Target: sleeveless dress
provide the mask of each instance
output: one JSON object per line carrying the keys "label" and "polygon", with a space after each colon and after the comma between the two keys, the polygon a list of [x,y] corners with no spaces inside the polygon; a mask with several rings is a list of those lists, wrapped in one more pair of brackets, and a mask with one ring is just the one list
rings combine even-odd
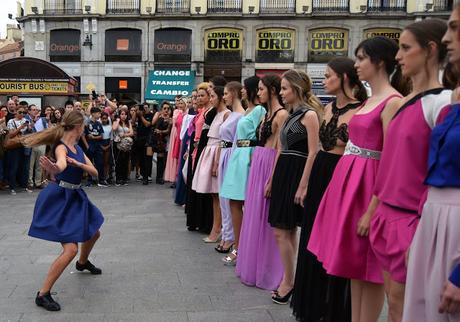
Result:
{"label": "sleeveless dress", "polygon": [[424,182],[428,169],[428,162],[429,146],[432,129],[445,115],[449,111],[452,91],[439,88],[426,91],[415,96],[404,104],[398,111],[389,124],[387,130],[381,159],[376,179],[374,193],[378,198],[380,202],[372,218],[369,236],[372,248],[382,270],[389,272],[393,280],[404,284],[406,280],[406,252],[410,245],[418,225],[420,209],[426,197],[427,187]]}
{"label": "sleeveless dress", "polygon": [[[322,263],[328,274],[353,279],[377,283],[383,283],[383,277],[376,258],[370,246],[368,237],[357,236],[357,228],[358,222],[367,209],[372,197],[379,162],[379,158],[369,158],[345,152],[335,168],[333,176],[323,197],[317,213],[308,246],[308,250],[317,256],[318,260]],[[360,148],[381,152],[383,145],[383,132],[381,114],[389,100],[400,95],[392,95],[379,103],[371,112],[364,114],[355,114],[349,123],[349,142]]]}
{"label": "sleeveless dress", "polygon": [[[236,112],[231,112],[231,113],[221,126],[219,130],[219,135],[222,142],[232,142],[232,147],[221,148],[218,173],[219,191],[220,191],[226,171],[230,157],[236,145],[236,130],[238,122],[243,115],[243,114]],[[222,219],[222,237],[223,241],[233,241],[234,239],[232,220],[230,207],[229,203],[229,199],[219,196]]]}
{"label": "sleeveless dress", "polygon": [[221,141],[219,137],[219,129],[224,121],[224,116],[231,112],[227,109],[216,114],[207,134],[208,138],[208,141],[198,161],[195,174],[193,178],[192,189],[199,193],[213,193],[217,194],[219,191],[218,181],[217,177],[211,175],[215,157]]}
{"label": "sleeveless dress", "polygon": [[264,122],[260,130],[259,143],[263,146],[257,146],[252,157],[248,180],[242,226],[240,236],[238,251],[238,259],[236,267],[236,274],[244,284],[257,287],[268,290],[272,290],[277,289],[282,279],[284,271],[279,252],[273,232],[268,222],[268,216],[270,204],[270,200],[264,197],[265,185],[271,177],[277,152],[276,149],[268,148],[264,147],[265,143],[272,135],[272,122],[280,108],[269,119],[265,118]]}
{"label": "sleeveless dress", "polygon": [[[189,153],[194,157],[189,158],[189,165],[187,179],[187,200],[185,210],[187,217],[187,226],[191,229],[198,228],[205,233],[209,233],[211,230],[213,222],[213,217],[212,198],[210,194],[206,193],[199,193],[192,189],[193,180],[197,169],[197,163],[208,141],[208,133],[211,125],[217,113],[216,107],[211,109],[198,115],[197,116],[196,121],[195,134],[192,141]],[[195,141],[196,145],[196,148],[192,148]]]}
{"label": "sleeveless dress", "polygon": [[[58,185],[60,181],[75,185],[81,184],[83,170],[77,167],[67,166],[64,171],[56,175],[56,182],[51,182],[41,191],[36,200],[32,222],[29,231],[29,236],[51,241],[65,243],[73,243],[84,242],[92,238],[100,228],[104,220],[102,214],[98,208],[91,203],[83,189],[80,188],[76,189],[65,188]],[[66,146],[68,156],[80,162],[85,163],[85,159],[83,151],[78,145],[75,145],[76,153],[74,153]]]}
{"label": "sleeveless dress", "polygon": [[430,147],[428,173],[425,184],[429,185],[428,197],[423,209],[420,222],[410,248],[404,307],[403,322],[421,321],[440,322],[460,321],[460,314],[439,314],[438,309],[441,294],[445,283],[460,263],[459,249],[460,241],[460,165],[459,161],[460,141],[460,104],[454,104],[443,122],[433,129]]}
{"label": "sleeveless dress", "polygon": [[294,198],[303,173],[308,154],[308,139],[307,130],[301,122],[301,120],[305,113],[313,109],[303,106],[298,108],[295,112],[288,117],[280,133],[281,147],[281,152],[278,158],[273,175],[272,182],[272,197],[270,203],[268,221],[272,227],[280,229],[290,230],[294,229],[300,224],[303,213],[303,207],[294,203]]}
{"label": "sleeveless dress", "polygon": [[322,149],[318,153],[313,164],[309,180],[307,195],[304,203],[305,207],[303,211],[301,231],[294,288],[291,304],[294,316],[301,321],[349,322],[351,318],[350,286],[349,280],[328,275],[314,254],[307,250],[307,246],[320,202],[328,186],[341,155],[325,152],[331,150],[336,146],[338,138],[343,142],[348,142],[348,125],[344,123],[339,125],[339,117],[350,110],[358,108],[362,103],[349,104],[339,110],[333,101],[332,108],[332,117],[329,122],[323,121],[319,133]]}
{"label": "sleeveless dress", "polygon": [[[177,141],[177,137],[179,136],[177,128],[178,119],[180,114],[182,114],[182,111],[178,109],[175,109],[173,114],[171,132],[170,131],[169,144],[167,158],[165,169],[164,180],[170,182],[175,182],[177,173],[178,157]],[[175,156],[174,154],[177,150],[177,154]]]}
{"label": "sleeveless dress", "polygon": [[[220,193],[220,196],[228,199],[244,201],[245,197],[247,179],[249,171],[249,168],[254,147],[235,147],[234,151],[231,156],[224,178]],[[262,118],[266,113],[264,106],[258,105],[248,114],[240,118],[237,126],[236,139],[239,140],[248,140],[255,141],[257,137],[257,128]]]}

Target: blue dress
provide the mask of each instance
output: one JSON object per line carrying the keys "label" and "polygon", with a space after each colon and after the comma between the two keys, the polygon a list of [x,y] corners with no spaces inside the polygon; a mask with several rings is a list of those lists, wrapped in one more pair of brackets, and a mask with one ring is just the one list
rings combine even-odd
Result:
{"label": "blue dress", "polygon": [[[56,182],[52,182],[44,189],[41,191],[36,200],[32,222],[29,231],[29,236],[51,241],[65,243],[71,243],[84,242],[92,238],[102,225],[104,219],[99,209],[91,203],[83,189],[72,189],[59,186],[57,182],[62,181],[76,185],[81,183],[83,172],[81,168],[71,166],[67,166],[64,171],[56,175]],[[78,145],[75,144],[76,154],[66,147],[68,156],[82,163],[86,163],[83,151]]]}
{"label": "blue dress", "polygon": [[[221,188],[220,197],[235,200],[244,201],[245,197],[246,187],[250,164],[252,153],[255,147],[236,147],[231,155]],[[236,140],[257,140],[257,128],[262,119],[266,113],[265,107],[258,105],[248,114],[240,118],[240,119],[237,125],[236,136]]]}

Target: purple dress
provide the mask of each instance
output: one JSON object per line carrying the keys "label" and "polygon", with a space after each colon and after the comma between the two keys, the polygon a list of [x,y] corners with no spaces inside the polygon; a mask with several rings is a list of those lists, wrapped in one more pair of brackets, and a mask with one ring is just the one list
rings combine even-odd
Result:
{"label": "purple dress", "polygon": [[[275,149],[260,146],[256,147],[252,157],[247,186],[243,219],[238,250],[238,259],[236,269],[236,274],[244,284],[257,287],[268,290],[272,290],[277,289],[282,279],[284,270],[281,259],[272,228],[268,222],[268,217],[270,205],[270,200],[264,197],[264,192],[267,181],[271,178],[276,157],[277,150]],[[263,146],[272,135],[272,123],[278,109],[269,120],[265,119],[260,132],[260,142]]]}
{"label": "purple dress", "polygon": [[[231,212],[229,203],[229,199],[219,197],[220,201],[220,205],[222,218],[222,237],[223,241],[233,241],[234,239],[232,221]],[[236,129],[238,122],[243,115],[243,114],[236,112],[232,112],[220,127],[219,131],[219,135],[221,140],[227,142],[234,142],[235,139]],[[222,184],[223,180],[228,164],[228,162],[233,151],[233,147],[226,148],[222,148],[220,154],[219,167],[218,171],[219,191]]]}

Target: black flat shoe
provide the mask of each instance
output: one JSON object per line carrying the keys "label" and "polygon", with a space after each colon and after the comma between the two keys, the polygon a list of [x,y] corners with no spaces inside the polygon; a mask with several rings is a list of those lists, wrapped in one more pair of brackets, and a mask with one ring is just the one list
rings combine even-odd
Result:
{"label": "black flat shoe", "polygon": [[293,292],[293,289],[292,289],[283,297],[281,297],[278,292],[279,291],[274,291],[272,296],[272,300],[273,302],[281,305],[285,305],[288,304],[290,298]]}
{"label": "black flat shoe", "polygon": [[96,267],[88,260],[85,264],[80,264],[77,260],[76,265],[76,269],[79,271],[88,270],[91,274],[95,275],[99,275],[103,272],[102,271],[101,269]]}
{"label": "black flat shoe", "polygon": [[37,295],[35,301],[36,305],[39,306],[43,307],[45,310],[50,311],[60,311],[61,307],[60,306],[51,296],[50,292],[45,293],[44,295],[40,296],[40,292],[37,292]]}

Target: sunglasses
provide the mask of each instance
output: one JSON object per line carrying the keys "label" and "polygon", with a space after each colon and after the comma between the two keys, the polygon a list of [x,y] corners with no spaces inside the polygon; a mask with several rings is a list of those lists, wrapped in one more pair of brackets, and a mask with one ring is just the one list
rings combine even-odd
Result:
{"label": "sunglasses", "polygon": [[25,112],[23,111],[18,111],[17,114],[25,114]]}

